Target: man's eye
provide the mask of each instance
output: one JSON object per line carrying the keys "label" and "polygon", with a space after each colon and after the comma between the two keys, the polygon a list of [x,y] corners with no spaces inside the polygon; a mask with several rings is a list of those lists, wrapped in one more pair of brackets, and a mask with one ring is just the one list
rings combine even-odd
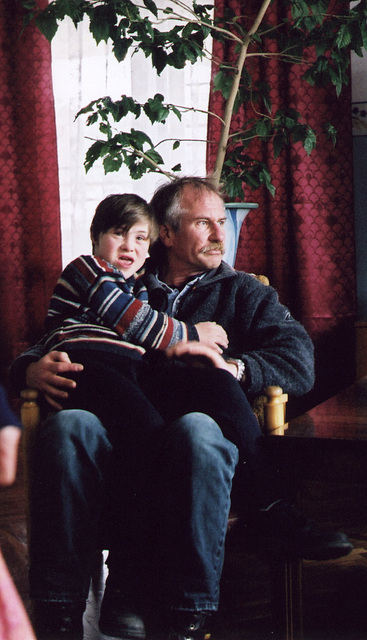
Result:
{"label": "man's eye", "polygon": [[221,220],[220,219],[219,224],[220,226],[224,226],[226,222],[226,218]]}

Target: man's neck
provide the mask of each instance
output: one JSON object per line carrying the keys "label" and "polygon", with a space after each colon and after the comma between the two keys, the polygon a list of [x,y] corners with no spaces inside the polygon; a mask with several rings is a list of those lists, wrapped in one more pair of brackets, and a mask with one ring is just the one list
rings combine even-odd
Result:
{"label": "man's neck", "polygon": [[169,286],[173,288],[181,289],[187,282],[196,277],[204,273],[204,270],[195,272],[184,269],[173,269],[168,266],[160,275],[160,279],[164,282]]}

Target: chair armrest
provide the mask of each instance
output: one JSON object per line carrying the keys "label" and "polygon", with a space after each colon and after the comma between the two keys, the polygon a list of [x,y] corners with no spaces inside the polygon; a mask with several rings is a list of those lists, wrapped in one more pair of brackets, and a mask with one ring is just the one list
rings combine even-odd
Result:
{"label": "chair armrest", "polygon": [[286,404],[288,400],[288,394],[283,393],[282,388],[277,386],[269,386],[264,391],[266,399],[264,406],[264,430],[267,435],[284,435],[286,411]]}
{"label": "chair armrest", "polygon": [[26,389],[21,391],[21,403],[20,414],[22,423],[24,428],[23,439],[23,448],[26,454],[24,457],[26,477],[28,477],[28,458],[31,453],[35,431],[40,422],[40,409],[37,402],[38,396],[38,392],[33,389]]}
{"label": "chair armrest", "polygon": [[21,407],[21,420],[23,425],[26,432],[32,431],[38,426],[40,419],[40,410],[37,402],[38,396],[38,392],[33,389],[26,389],[21,392],[21,398],[22,402]]}

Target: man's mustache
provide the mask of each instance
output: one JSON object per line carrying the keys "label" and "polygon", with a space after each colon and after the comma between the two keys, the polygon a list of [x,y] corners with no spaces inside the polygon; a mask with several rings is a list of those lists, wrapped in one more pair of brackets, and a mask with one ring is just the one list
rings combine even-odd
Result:
{"label": "man's mustache", "polygon": [[211,243],[211,244],[203,248],[200,252],[200,253],[205,254],[213,250],[217,251],[218,249],[223,255],[225,252],[225,248],[224,243],[220,242],[214,242],[216,243]]}

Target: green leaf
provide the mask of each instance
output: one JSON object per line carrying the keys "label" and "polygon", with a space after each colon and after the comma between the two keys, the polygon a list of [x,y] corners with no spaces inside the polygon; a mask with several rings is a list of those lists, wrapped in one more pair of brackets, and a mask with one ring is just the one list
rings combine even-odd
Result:
{"label": "green leaf", "polygon": [[56,20],[55,13],[52,7],[48,7],[46,10],[38,14],[35,19],[36,24],[42,34],[46,37],[49,42],[51,42],[57,31],[58,25]]}
{"label": "green leaf", "polygon": [[99,129],[102,134],[106,135],[108,139],[110,139],[112,135],[112,131],[110,125],[105,123],[101,123],[99,126]]}
{"label": "green leaf", "polygon": [[174,165],[171,169],[171,171],[176,172],[181,172],[182,168],[182,167],[181,163]]}
{"label": "green leaf", "polygon": [[145,152],[145,155],[152,160],[157,164],[163,164],[163,159],[159,153],[155,150],[154,149],[150,149]]}
{"label": "green leaf", "polygon": [[124,60],[130,47],[134,42],[132,38],[121,38],[114,41],[113,50],[114,55],[118,62],[120,62]]}
{"label": "green leaf", "polygon": [[85,169],[87,173],[93,165],[97,160],[103,156],[104,142],[100,141],[95,141],[87,151],[84,163]]}
{"label": "green leaf", "polygon": [[338,48],[341,49],[348,46],[351,43],[352,39],[352,35],[350,30],[349,25],[345,24],[340,26],[340,28],[335,39],[335,43]]}
{"label": "green leaf", "polygon": [[255,125],[255,129],[257,137],[265,137],[269,135],[270,127],[270,122],[271,121],[262,119],[263,120],[258,120]]}
{"label": "green leaf", "polygon": [[143,110],[150,120],[152,124],[159,122],[164,123],[169,114],[169,109],[163,102],[164,97],[160,94],[156,94],[153,99],[150,98],[143,106]]}
{"label": "green leaf", "polygon": [[130,140],[131,146],[138,148],[140,150],[142,150],[144,143],[146,143],[152,148],[154,147],[153,143],[149,136],[144,132],[131,128],[130,135]]}
{"label": "green leaf", "polygon": [[177,140],[173,143],[173,150],[177,150],[175,149],[179,148],[180,144],[180,142],[181,141]]}
{"label": "green leaf", "polygon": [[156,17],[158,16],[158,12],[157,7],[154,1],[152,0],[143,0],[145,7]]}
{"label": "green leaf", "polygon": [[120,155],[108,155],[104,158],[103,162],[104,172],[105,174],[109,173],[116,172],[121,168],[122,164],[122,159]]}
{"label": "green leaf", "polygon": [[337,137],[337,132],[335,126],[331,124],[333,123],[328,122],[323,125],[323,130],[325,131],[327,139],[332,141],[334,147],[336,145]]}
{"label": "green leaf", "polygon": [[161,47],[157,47],[152,50],[152,61],[153,67],[155,67],[159,76],[167,64],[167,56],[168,58],[166,51]]}
{"label": "green leaf", "polygon": [[117,15],[113,8],[113,3],[106,5],[101,5],[94,8],[90,20],[90,32],[98,45],[102,40],[107,43],[113,32],[113,28],[117,22]]}
{"label": "green leaf", "polygon": [[90,126],[94,124],[98,121],[98,113],[94,113],[90,115],[87,120],[87,126]]}
{"label": "green leaf", "polygon": [[303,146],[308,156],[316,147],[316,136],[314,131],[309,127],[307,129],[307,133],[303,143]]}
{"label": "green leaf", "polygon": [[173,105],[170,105],[170,109],[177,117],[181,122],[182,119],[182,115],[179,109]]}
{"label": "green leaf", "polygon": [[187,23],[182,31],[182,36],[183,38],[187,38],[192,34],[194,26],[191,22]]}
{"label": "green leaf", "polygon": [[271,175],[268,169],[264,166],[263,167],[261,171],[260,170],[259,177],[260,183],[264,184],[271,194],[273,197],[275,194],[275,190],[276,192],[275,186],[272,184],[271,179]]}
{"label": "green leaf", "polygon": [[227,72],[221,70],[214,76],[213,85],[213,90],[222,92],[224,98],[227,99],[229,95],[233,82],[232,76]]}
{"label": "green leaf", "polygon": [[291,7],[292,17],[296,20],[308,16],[310,12],[309,13],[309,8],[308,3],[303,0],[297,0],[297,2],[293,2],[291,3]]}

